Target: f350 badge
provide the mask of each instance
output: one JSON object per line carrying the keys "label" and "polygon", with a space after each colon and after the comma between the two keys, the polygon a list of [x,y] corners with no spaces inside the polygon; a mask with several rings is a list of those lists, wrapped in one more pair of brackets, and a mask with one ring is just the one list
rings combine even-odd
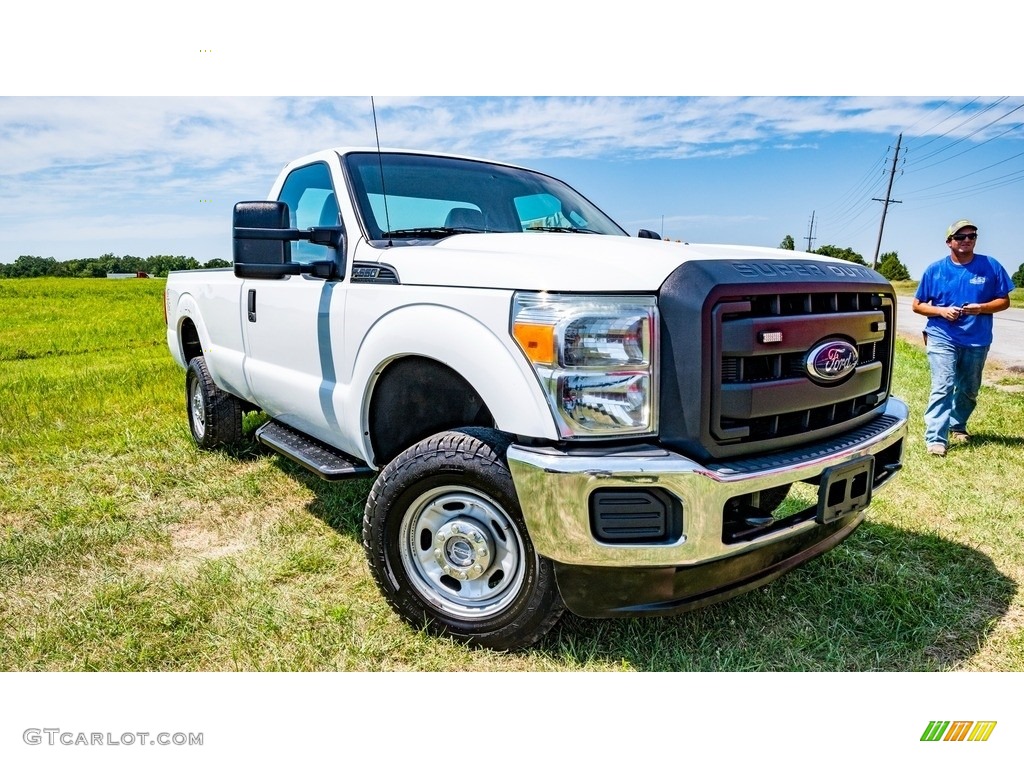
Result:
{"label": "f350 badge", "polygon": [[815,347],[806,356],[806,370],[809,377],[816,382],[825,383],[834,383],[848,376],[856,368],[858,361],[858,352],[855,346],[845,341],[832,339]]}

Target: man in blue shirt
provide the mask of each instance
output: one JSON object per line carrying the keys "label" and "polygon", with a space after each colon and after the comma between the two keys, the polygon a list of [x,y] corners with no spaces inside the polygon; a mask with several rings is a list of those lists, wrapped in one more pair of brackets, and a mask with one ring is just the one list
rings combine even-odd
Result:
{"label": "man in blue shirt", "polygon": [[913,311],[928,318],[925,331],[927,351],[931,372],[931,393],[925,413],[925,438],[929,455],[945,456],[948,442],[966,442],[969,438],[967,422],[975,407],[987,354],[992,341],[993,313],[1009,308],[1009,294],[1014,286],[1005,269],[994,259],[974,251],[979,229],[971,221],[963,219],[955,222],[947,230],[946,243],[950,250],[949,255],[926,268],[913,301]]}

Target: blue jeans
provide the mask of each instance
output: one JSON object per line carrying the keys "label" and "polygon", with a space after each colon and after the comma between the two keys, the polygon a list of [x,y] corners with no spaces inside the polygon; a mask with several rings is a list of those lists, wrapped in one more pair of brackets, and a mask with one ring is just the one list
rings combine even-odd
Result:
{"label": "blue jeans", "polygon": [[931,395],[924,415],[926,443],[947,443],[949,432],[967,432],[967,422],[975,408],[982,380],[982,375],[989,347],[964,347],[930,335],[927,341],[927,354],[931,370]]}

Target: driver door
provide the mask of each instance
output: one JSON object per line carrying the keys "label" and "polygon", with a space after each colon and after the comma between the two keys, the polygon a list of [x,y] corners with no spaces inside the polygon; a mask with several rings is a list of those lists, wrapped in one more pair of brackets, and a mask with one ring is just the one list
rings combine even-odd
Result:
{"label": "driver door", "polygon": [[[345,294],[341,282],[301,274],[274,280],[243,280],[241,315],[246,350],[245,375],[256,400],[270,417],[325,440],[341,429],[334,397],[336,379],[334,347],[342,340]],[[292,170],[284,184],[277,199],[288,204],[292,228],[303,229],[315,226],[340,226],[341,220],[329,168],[322,162]],[[292,260],[301,263],[335,260],[340,270],[343,260],[331,247],[300,241],[292,244]]]}

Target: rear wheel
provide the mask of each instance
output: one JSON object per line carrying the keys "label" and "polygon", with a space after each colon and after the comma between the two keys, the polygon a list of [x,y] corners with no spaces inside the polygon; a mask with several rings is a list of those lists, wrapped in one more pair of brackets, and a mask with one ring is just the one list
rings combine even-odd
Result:
{"label": "rear wheel", "polygon": [[555,583],[552,563],[536,554],[529,537],[505,458],[509,440],[494,430],[474,428],[438,434],[411,447],[383,469],[369,496],[364,517],[364,544],[374,578],[392,607],[408,624],[485,647],[504,650],[533,644],[556,623],[564,608]]}
{"label": "rear wheel", "polygon": [[240,399],[218,388],[213,381],[203,356],[197,356],[190,361],[186,375],[186,404],[191,434],[197,445],[205,449],[233,445],[241,441],[243,433],[242,424],[243,404]]}

